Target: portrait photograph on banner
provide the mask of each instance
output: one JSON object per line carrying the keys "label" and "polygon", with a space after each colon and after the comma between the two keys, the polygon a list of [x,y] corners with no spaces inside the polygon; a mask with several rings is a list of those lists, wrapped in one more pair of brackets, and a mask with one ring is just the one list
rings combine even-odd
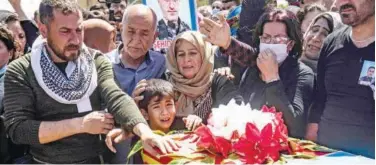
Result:
{"label": "portrait photograph on banner", "polygon": [[157,31],[158,35],[155,42],[153,46],[154,50],[159,51],[166,54],[167,49],[175,37],[182,32],[191,30],[195,31],[198,29],[197,22],[196,8],[196,4],[195,0],[143,0],[142,3],[152,8],[155,12],[157,16]]}

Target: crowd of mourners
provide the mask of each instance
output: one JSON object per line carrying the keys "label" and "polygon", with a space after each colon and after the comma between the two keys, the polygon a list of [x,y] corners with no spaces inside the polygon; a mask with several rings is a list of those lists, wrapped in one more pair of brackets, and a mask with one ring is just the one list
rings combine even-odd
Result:
{"label": "crowd of mourners", "polygon": [[[0,10],[0,163],[30,164],[61,163],[87,163],[91,164],[108,163],[123,163],[143,164],[141,156],[137,154],[128,159],[127,155],[135,143],[140,140],[145,148],[159,148],[162,154],[172,152],[181,146],[169,138],[158,135],[152,131],[158,130],[167,133],[174,130],[193,130],[206,123],[212,109],[233,100],[238,104],[248,104],[254,109],[259,109],[263,106],[275,107],[282,114],[290,137],[310,140],[327,147],[375,159],[375,76],[375,0],[286,0],[284,5],[280,0],[215,0],[211,5],[197,7],[198,32],[183,28],[182,21],[165,21],[170,31],[176,32],[168,49],[163,51],[154,50],[153,44],[160,33],[159,25],[164,23],[150,7],[140,4],[131,4],[126,1],[96,4],[87,9],[80,8],[76,0],[42,0],[32,20],[28,18],[21,6],[21,0],[8,0],[15,12]],[[157,0],[166,3],[176,3],[184,0]],[[172,11],[174,5],[168,4]]]}

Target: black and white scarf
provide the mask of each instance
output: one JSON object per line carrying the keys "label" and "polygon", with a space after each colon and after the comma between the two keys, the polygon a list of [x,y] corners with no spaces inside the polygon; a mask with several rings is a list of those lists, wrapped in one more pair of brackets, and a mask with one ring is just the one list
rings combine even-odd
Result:
{"label": "black and white scarf", "polygon": [[77,104],[83,100],[88,100],[90,96],[97,87],[97,72],[95,66],[93,55],[91,55],[85,45],[82,46],[80,54],[78,58],[73,61],[69,61],[65,71],[66,74],[62,73],[50,58],[46,50],[46,42],[43,38],[38,38],[33,45],[31,53],[31,65],[37,81],[41,87],[49,96],[55,100],[60,103],[67,104]]}

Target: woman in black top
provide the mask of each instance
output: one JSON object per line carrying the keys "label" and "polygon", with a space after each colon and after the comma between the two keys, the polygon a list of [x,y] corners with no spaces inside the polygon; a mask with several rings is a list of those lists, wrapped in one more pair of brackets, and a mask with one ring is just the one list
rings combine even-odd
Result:
{"label": "woman in black top", "polygon": [[245,66],[250,66],[247,71],[243,76],[240,88],[243,97],[246,103],[250,103],[252,108],[260,109],[263,105],[274,106],[279,111],[283,113],[284,120],[289,130],[290,136],[297,137],[304,137],[306,122],[306,112],[312,100],[312,96],[314,77],[312,70],[302,63],[298,61],[302,51],[301,34],[296,17],[291,13],[285,10],[274,10],[263,14],[258,23],[254,35],[255,46],[252,47],[226,35],[217,36],[214,34],[228,34],[228,25],[223,20],[221,25],[206,19],[200,23],[200,31],[208,36],[209,41],[221,47],[223,53],[232,57],[238,63]]}

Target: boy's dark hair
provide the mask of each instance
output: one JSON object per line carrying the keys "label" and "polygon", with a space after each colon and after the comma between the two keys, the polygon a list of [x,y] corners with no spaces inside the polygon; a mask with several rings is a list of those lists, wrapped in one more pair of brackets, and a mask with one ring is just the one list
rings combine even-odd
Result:
{"label": "boy's dark hair", "polygon": [[370,69],[375,69],[375,67],[371,66],[367,69],[369,70]]}
{"label": "boy's dark hair", "polygon": [[173,85],[169,82],[164,80],[158,79],[151,79],[146,81],[147,85],[145,91],[142,93],[141,94],[144,98],[140,101],[138,106],[139,106],[140,109],[145,109],[147,112],[147,108],[150,102],[153,98],[157,96],[158,97],[158,101],[162,99],[165,96],[169,96],[172,98],[174,98],[174,94]]}

